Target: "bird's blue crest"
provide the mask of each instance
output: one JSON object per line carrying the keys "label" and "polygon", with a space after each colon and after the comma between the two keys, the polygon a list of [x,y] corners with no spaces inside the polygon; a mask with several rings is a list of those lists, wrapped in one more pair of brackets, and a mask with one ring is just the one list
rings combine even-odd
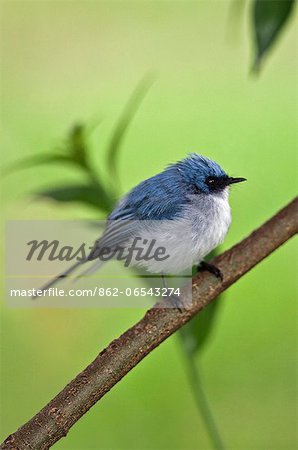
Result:
{"label": "bird's blue crest", "polygon": [[109,218],[113,220],[117,219],[148,220],[165,220],[172,219],[179,216],[183,213],[184,207],[190,203],[189,194],[210,193],[209,189],[205,181],[207,177],[221,177],[226,175],[217,163],[205,157],[195,154],[190,154],[188,157],[174,164],[169,165],[164,171],[142,182],[130,191],[124,200],[118,204],[112,213]]}
{"label": "bird's blue crest", "polygon": [[184,159],[173,165],[177,167],[181,175],[185,180],[187,182],[194,185],[203,192],[207,193],[209,190],[205,183],[206,177],[222,177],[227,175],[223,170],[216,162],[205,157],[194,153],[190,153],[188,157]]}

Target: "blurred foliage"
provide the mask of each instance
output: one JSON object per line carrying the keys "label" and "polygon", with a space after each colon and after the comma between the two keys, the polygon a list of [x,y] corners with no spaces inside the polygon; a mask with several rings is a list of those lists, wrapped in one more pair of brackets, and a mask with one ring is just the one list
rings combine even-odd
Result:
{"label": "blurred foliage", "polygon": [[58,149],[50,153],[38,154],[32,157],[26,158],[11,166],[6,170],[6,174],[16,170],[34,167],[39,165],[58,164],[69,165],[80,169],[87,177],[85,184],[81,183],[77,183],[73,185],[63,185],[59,187],[55,186],[35,193],[36,198],[48,198],[60,202],[77,202],[94,207],[99,210],[106,213],[110,212],[114,204],[115,194],[106,187],[98,172],[94,170],[90,161],[90,151],[88,145],[86,133],[86,126],[82,124],[76,124],[70,130],[63,145]]}
{"label": "blurred foliage", "polygon": [[258,71],[264,58],[275,43],[288,21],[294,10],[294,6],[295,0],[255,0],[253,3],[253,29],[255,41],[255,54],[253,68],[254,71]]}
{"label": "blurred foliage", "polygon": [[[115,126],[106,149],[106,170],[112,183],[107,185],[98,172],[94,170],[91,160],[87,136],[87,126],[81,123],[73,126],[70,130],[62,147],[52,152],[39,154],[30,158],[26,158],[9,168],[10,171],[51,164],[68,165],[81,170],[86,176],[85,183],[79,182],[71,185],[53,186],[35,193],[36,197],[50,199],[62,203],[81,203],[106,214],[110,213],[114,206],[119,192],[119,181],[118,164],[121,147],[127,130],[153,80],[151,75],[143,78],[133,92]],[[213,328],[220,306],[221,302],[216,300],[207,307],[180,330],[180,340],[187,363],[190,382],[193,390],[197,405],[201,413],[212,441],[215,448],[223,448],[222,442],[213,418],[202,387],[198,371],[194,362],[194,358],[205,346]],[[256,45],[254,63],[253,67],[255,71],[259,69],[264,57],[275,43],[288,21],[294,9],[294,0],[256,0],[252,2],[253,8],[253,32]],[[215,256],[215,252],[211,256]]]}
{"label": "blurred foliage", "polygon": [[119,177],[117,168],[118,162],[119,151],[124,137],[127,129],[137,111],[140,104],[142,100],[146,94],[151,85],[153,81],[153,77],[150,74],[142,79],[140,83],[137,85],[125,107],[116,125],[111,137],[110,142],[107,149],[107,163],[109,174],[116,185],[117,190],[119,186]]}
{"label": "blurred foliage", "polygon": [[[182,342],[186,352],[193,357],[197,352],[202,350],[208,340],[212,329],[214,325],[214,322],[220,308],[221,301],[218,299],[223,296],[221,295],[212,302],[197,315],[187,324],[180,331]],[[219,249],[215,249],[208,255],[208,259],[213,259],[219,253]],[[195,266],[193,269],[193,273],[194,275],[197,269]]]}
{"label": "blurred foliage", "polygon": [[[112,210],[116,202],[115,193],[119,188],[117,184],[118,176],[118,164],[119,152],[125,133],[153,80],[151,76],[142,79],[133,92],[123,111],[114,129],[106,151],[107,169],[109,176],[113,181],[115,191],[105,185],[98,172],[94,170],[90,162],[90,154],[91,150],[88,144],[86,131],[88,127],[83,124],[77,124],[71,128],[59,153],[57,151],[46,154],[41,154],[21,160],[18,164],[11,166],[9,170],[23,169],[51,163],[66,164],[78,167],[88,176],[85,184],[79,182],[71,185],[53,186],[35,193],[36,198],[46,198],[63,203],[81,203],[97,209],[99,212],[109,214]],[[213,325],[213,321],[220,301],[212,303],[199,315],[182,329],[183,344],[187,352],[194,353],[205,343]],[[209,257],[214,257],[217,253],[213,251]]]}
{"label": "blurred foliage", "polygon": [[[98,172],[93,170],[90,161],[90,149],[86,135],[87,126],[83,124],[77,124],[71,128],[59,153],[55,152],[37,155],[23,160],[9,170],[28,168],[50,163],[66,164],[78,167],[87,175],[87,184],[78,183],[71,185],[55,186],[35,193],[37,198],[47,198],[64,203],[81,203],[96,208],[99,212],[109,214],[112,210],[115,203],[115,194],[119,189],[119,181],[117,167],[120,147],[126,131],[140,104],[152,82],[152,78],[144,77],[135,89],[121,115],[115,127],[106,151],[108,176],[113,180],[113,189],[107,188],[103,182]],[[201,384],[198,372],[193,359],[198,350],[200,350],[207,340],[214,323],[215,318],[220,302],[214,301],[180,330],[181,342],[188,366],[189,379],[198,408],[206,425],[206,429],[215,448],[223,448],[218,430]],[[213,251],[210,257],[215,257],[217,252]],[[198,269],[193,267],[194,272]]]}
{"label": "blurred foliage", "polygon": [[[17,165],[11,166],[10,170],[22,169],[50,163],[67,164],[80,168],[87,176],[87,184],[78,183],[71,185],[55,186],[35,193],[36,197],[47,198],[64,203],[82,203],[88,206],[95,207],[99,212],[110,213],[115,203],[115,191],[118,191],[118,172],[117,167],[120,147],[126,131],[152,82],[152,78],[144,77],[135,89],[121,115],[115,127],[106,151],[107,169],[109,175],[113,181],[113,190],[106,187],[97,171],[93,170],[90,161],[90,149],[86,136],[86,125],[78,124],[71,128],[59,153],[55,152],[37,155],[33,157],[23,159]],[[194,354],[199,350],[206,341],[214,322],[215,315],[218,309],[219,301],[214,301],[204,311],[183,327],[180,331],[182,345],[191,373],[190,381],[196,401],[203,418],[207,418],[206,427],[216,448],[223,448],[218,445],[220,438],[203,390],[200,384],[198,374],[193,361]],[[215,256],[217,252],[213,252],[211,257]]]}
{"label": "blurred foliage", "polygon": [[[64,145],[59,152],[45,153],[26,158],[9,168],[9,171],[13,170],[33,167],[39,165],[52,163],[73,165],[80,168],[87,176],[87,182],[70,185],[56,186],[37,192],[35,197],[44,198],[49,198],[61,203],[79,202],[96,209],[107,214],[112,210],[116,200],[115,193],[119,191],[118,159],[121,146],[126,132],[142,101],[153,81],[152,75],[148,75],[142,79],[133,92],[117,122],[106,150],[107,171],[112,182],[113,189],[105,185],[98,172],[94,170],[90,160],[90,151],[87,140],[86,125],[82,124],[77,124],[71,128]],[[271,48],[293,12],[295,0],[253,0],[253,28],[256,44],[254,70],[258,70],[264,57]],[[215,301],[210,305],[181,330],[182,341],[186,351],[191,354],[195,354],[205,343],[211,331],[216,313],[220,302]],[[245,0],[234,0],[233,5],[243,5]]]}
{"label": "blurred foliage", "polygon": [[205,308],[196,316],[184,327],[180,330],[184,345],[188,353],[194,355],[205,346],[207,339],[210,335],[210,333],[214,324],[215,316],[216,318],[219,308],[221,302],[217,300],[211,303]]}
{"label": "blurred foliage", "polygon": [[[182,348],[186,363],[186,368],[190,385],[191,385],[195,401],[211,441],[214,448],[218,450],[224,449],[224,445],[214,417],[202,384],[198,368],[196,364],[196,355],[201,352],[205,345],[208,341],[215,324],[215,320],[222,304],[222,299],[223,295],[220,295],[184,326],[179,331],[179,335]],[[208,258],[212,259],[218,254],[218,248],[209,254]],[[193,274],[198,269],[194,267]]]}
{"label": "blurred foliage", "polygon": [[98,172],[94,170],[90,160],[90,149],[88,145],[86,133],[87,127],[85,124],[76,124],[71,128],[63,145],[59,152],[43,153],[22,160],[8,168],[5,172],[9,173],[15,170],[54,163],[71,165],[77,167],[87,175],[87,180],[86,184],[78,183],[74,185],[64,185],[60,187],[55,186],[48,189],[36,192],[36,197],[48,198],[60,202],[77,202],[94,207],[102,212],[107,213],[111,212],[116,200],[116,194],[119,190],[119,180],[117,167],[119,152],[127,129],[139,107],[141,102],[153,81],[153,77],[150,75],[144,77],[136,87],[117,122],[106,151],[107,169],[113,188],[106,186]]}

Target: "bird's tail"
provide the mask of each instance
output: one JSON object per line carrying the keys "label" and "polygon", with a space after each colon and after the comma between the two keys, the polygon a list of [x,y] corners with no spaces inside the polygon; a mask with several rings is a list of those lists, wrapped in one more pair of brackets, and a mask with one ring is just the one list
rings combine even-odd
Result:
{"label": "bird's tail", "polygon": [[96,260],[92,265],[75,277],[74,281],[78,279],[87,275],[89,275],[93,273],[101,267],[104,262],[99,260]]}
{"label": "bird's tail", "polygon": [[[55,285],[57,283],[62,279],[65,278],[74,271],[81,265],[86,261],[85,260],[79,261],[78,261],[73,265],[69,268],[60,274],[55,277],[47,283],[37,290],[43,292],[48,289]],[[35,295],[31,298],[35,299],[39,296],[37,295]]]}
{"label": "bird's tail", "polygon": [[[69,268],[60,274],[55,277],[47,283],[40,288],[38,290],[42,292],[50,288],[60,281],[62,279],[67,277],[79,267],[83,264],[87,262],[89,260],[83,260],[77,262]],[[96,260],[93,264],[75,278],[74,281],[82,277],[92,273],[96,271],[103,263],[103,261]],[[38,295],[34,295],[32,298],[34,299],[38,297]]]}

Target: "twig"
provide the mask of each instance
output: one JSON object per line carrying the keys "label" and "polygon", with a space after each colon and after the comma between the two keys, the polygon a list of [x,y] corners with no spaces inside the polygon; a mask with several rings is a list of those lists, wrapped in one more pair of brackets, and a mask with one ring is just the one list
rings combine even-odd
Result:
{"label": "twig", "polygon": [[296,198],[276,215],[241,242],[213,260],[214,264],[219,267],[224,277],[224,282],[220,281],[208,273],[200,273],[194,278],[192,287],[193,301],[190,307],[181,311],[175,308],[151,308],[140,321],[113,342],[96,357],[94,361],[73,380],[49,403],[29,421],[8,437],[0,447],[3,450],[21,450],[25,449],[44,450],[49,448],[66,434],[75,423],[120,380],[148,354],[162,342],[188,321],[222,292],[276,249],[298,232],[298,198]]}

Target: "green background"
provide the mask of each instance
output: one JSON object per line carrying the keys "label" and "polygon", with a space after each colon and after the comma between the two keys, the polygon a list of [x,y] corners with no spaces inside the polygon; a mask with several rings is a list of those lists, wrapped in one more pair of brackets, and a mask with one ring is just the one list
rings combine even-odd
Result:
{"label": "green background", "polygon": [[[297,37],[297,16],[293,21],[268,59],[259,77],[249,75],[252,53],[248,6],[236,21],[231,19],[231,3],[226,1],[172,2],[168,1],[76,2],[2,2],[2,63],[1,72],[2,162],[4,166],[26,156],[52,150],[76,121],[101,121],[89,139],[94,152],[94,164],[107,180],[104,152],[116,121],[136,84],[147,73],[155,73],[155,80],[127,133],[119,161],[122,193],[193,150],[217,160],[231,175],[247,177],[247,183],[234,187],[231,193],[233,222],[223,248],[227,248],[245,236],[294,197],[297,172]],[[294,450],[297,446],[297,316],[295,280],[295,244],[293,239],[228,290],[223,299],[212,338],[198,359],[207,393],[227,448],[236,450],[259,449]],[[11,310],[3,304],[1,311],[1,436],[2,440],[31,417],[96,356],[99,351],[143,315],[141,310],[24,310]],[[139,365],[75,425],[66,438],[55,445],[57,449],[151,450],[188,449],[210,449],[210,442],[197,411],[185,373],[184,361],[177,337],[173,336]],[[40,188],[77,180],[81,174],[62,167],[40,167],[16,173],[4,179],[2,213],[5,219],[75,219],[99,217],[94,211],[79,205],[62,206],[51,202],[34,202],[27,194]]]}

